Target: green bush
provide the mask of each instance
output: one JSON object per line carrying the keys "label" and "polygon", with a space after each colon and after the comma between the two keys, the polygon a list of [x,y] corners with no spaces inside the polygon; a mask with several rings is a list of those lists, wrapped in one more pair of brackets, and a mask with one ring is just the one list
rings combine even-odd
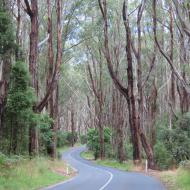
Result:
{"label": "green bush", "polygon": [[125,150],[127,159],[132,160],[133,158],[133,147],[131,143],[127,142],[126,144],[125,142]]}
{"label": "green bush", "polygon": [[2,55],[6,54],[7,51],[12,50],[15,48],[16,48],[15,40],[14,31],[11,19],[11,17],[8,12],[8,11],[2,2],[1,0],[0,7],[0,45],[0,55]]}
{"label": "green bush", "polygon": [[2,153],[0,151],[0,168],[3,164],[4,166],[4,164],[6,160],[6,156]]}
{"label": "green bush", "polygon": [[186,113],[179,118],[176,122],[176,127],[180,128],[182,131],[186,131],[187,133],[187,135],[190,139],[190,112],[188,112]]}
{"label": "green bush", "polygon": [[[157,143],[155,147],[155,155],[157,160],[157,164],[159,165],[161,169],[165,169],[175,163],[175,164],[179,165],[178,164],[185,160],[190,160],[190,114],[189,112],[183,115],[179,115],[177,120],[173,122],[173,128],[169,130],[167,126],[163,127],[159,127],[158,134]],[[164,161],[165,157],[169,158]],[[171,163],[168,162],[171,161]]]}
{"label": "green bush", "polygon": [[33,106],[36,100],[35,93],[34,95],[34,91],[30,86],[30,77],[28,69],[26,64],[22,62],[16,62],[12,67],[11,72],[10,87],[8,93],[6,108],[6,115],[5,120],[6,130],[4,135],[3,138],[6,139],[12,138],[12,143],[9,143],[9,147],[2,147],[1,145],[1,150],[3,150],[7,155],[7,153],[11,153],[18,154],[26,152],[28,149],[28,132],[29,126],[33,125],[35,115],[33,111]]}
{"label": "green bush", "polygon": [[57,146],[58,148],[62,147],[66,145],[69,145],[69,143],[67,139],[67,132],[61,132],[57,133]]}
{"label": "green bush", "polygon": [[60,147],[58,148],[65,146],[71,146],[72,144],[73,139],[75,144],[77,141],[77,133],[74,133],[74,137],[73,134],[70,132],[59,132],[57,135],[57,147]]}
{"label": "green bush", "polygon": [[[97,159],[99,155],[100,150],[99,133],[97,129],[89,129],[87,135],[87,145],[90,150],[94,152],[94,156],[96,160]],[[106,156],[111,157],[113,156],[111,149],[112,150],[110,143],[111,145],[110,139],[111,141],[111,132],[110,128],[106,127],[104,129],[104,138],[105,148],[105,152]]]}
{"label": "green bush", "polygon": [[166,169],[170,168],[173,164],[173,161],[172,156],[168,151],[164,144],[160,142],[158,143],[154,146],[154,154],[156,163],[159,168],[163,170]]}
{"label": "green bush", "polygon": [[94,151],[98,150],[99,152],[98,148],[99,150],[99,139],[98,130],[93,128],[94,129],[89,129],[87,135],[87,145],[90,150]]}
{"label": "green bush", "polygon": [[105,143],[105,154],[106,158],[113,159],[114,159],[118,156],[116,156],[116,152],[114,151],[112,146],[111,143]]}
{"label": "green bush", "polygon": [[86,144],[87,142],[87,136],[85,135],[80,135],[80,140],[81,144]]}
{"label": "green bush", "polygon": [[185,161],[180,162],[180,167],[184,169],[189,171],[190,173],[190,161],[189,160],[185,160]]}
{"label": "green bush", "polygon": [[68,132],[67,135],[67,141],[69,142],[69,146],[70,144],[71,146],[74,141],[74,145],[76,143],[78,139],[77,132],[74,132],[74,135],[72,132]]}

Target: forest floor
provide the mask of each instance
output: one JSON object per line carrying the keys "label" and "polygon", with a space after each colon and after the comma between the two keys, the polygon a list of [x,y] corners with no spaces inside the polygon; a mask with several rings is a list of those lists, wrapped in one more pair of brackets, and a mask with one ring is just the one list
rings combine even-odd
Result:
{"label": "forest floor", "polygon": [[134,166],[132,161],[128,161],[123,163],[120,163],[116,160],[104,159],[106,160],[97,160],[95,161],[94,158],[93,154],[91,151],[87,151],[87,152],[80,153],[82,157],[88,160],[94,161],[97,162],[95,163],[103,166],[110,167],[118,169],[125,171],[132,171],[144,173],[144,174],[155,177],[162,182],[165,186],[167,190],[190,190],[190,172],[189,170],[185,170],[181,168],[173,170],[163,171],[158,171],[148,170],[148,172],[145,172],[145,169],[144,164],[138,166]]}
{"label": "forest floor", "polygon": [[[61,160],[57,160],[53,161],[47,158],[43,157],[39,157],[34,159],[22,158],[2,158],[2,160],[0,156],[0,190],[33,190],[37,189],[58,183],[68,179],[72,177],[75,175],[71,168],[69,170],[69,174],[67,174],[67,163]],[[59,149],[60,153],[68,149],[66,148],[62,148],[64,149]]]}

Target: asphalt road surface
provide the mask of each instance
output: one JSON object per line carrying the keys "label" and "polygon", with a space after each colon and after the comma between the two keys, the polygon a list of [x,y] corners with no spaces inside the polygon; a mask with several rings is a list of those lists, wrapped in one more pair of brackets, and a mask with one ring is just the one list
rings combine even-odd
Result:
{"label": "asphalt road surface", "polygon": [[140,173],[132,172],[124,172],[119,170],[106,167],[99,166],[92,162],[84,159],[80,157],[80,153],[85,150],[85,147],[80,147],[78,148],[73,148],[67,152],[63,154],[63,159],[65,160],[73,167],[78,171],[78,175],[72,179],[67,181],[45,189],[46,190],[165,190],[164,186],[160,182],[153,178]]}

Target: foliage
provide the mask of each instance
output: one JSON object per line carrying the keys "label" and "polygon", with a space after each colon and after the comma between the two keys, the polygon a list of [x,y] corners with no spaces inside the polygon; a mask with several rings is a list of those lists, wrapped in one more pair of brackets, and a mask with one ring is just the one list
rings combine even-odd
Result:
{"label": "foliage", "polygon": [[189,170],[190,172],[190,161],[189,160],[185,160],[185,161],[180,162],[180,167],[186,170]]}
{"label": "foliage", "polygon": [[27,150],[28,148],[27,144],[28,134],[28,129],[30,125],[34,122],[35,115],[33,111],[33,105],[35,101],[36,98],[35,98],[33,89],[29,86],[29,81],[30,79],[28,70],[26,64],[22,62],[18,62],[12,67],[11,74],[10,86],[7,99],[6,110],[6,112],[7,138],[13,139],[10,145],[9,150],[9,151],[13,153],[17,153],[17,154]]}
{"label": "foliage", "polygon": [[[96,159],[96,163],[99,165],[102,165],[103,166],[115,168],[120,170],[127,171],[132,170],[133,166],[133,165],[132,161],[131,161],[120,163],[116,160],[108,159],[102,160],[98,159],[97,161]],[[94,152],[92,151],[88,151],[90,150],[83,152],[82,151],[81,156],[85,159],[89,160],[93,160],[95,159],[94,156]]]}
{"label": "foliage", "polygon": [[11,79],[9,92],[8,97],[7,106],[8,114],[23,114],[21,113],[32,109],[32,106],[35,101],[35,97],[34,94],[33,89],[29,87],[29,73],[26,64],[22,62],[17,62],[12,68]]}
{"label": "foliage", "polygon": [[154,149],[155,153],[155,156],[157,160],[157,164],[162,168],[164,169],[168,168],[172,164],[178,164],[183,161],[185,160],[189,160],[190,158],[190,127],[189,129],[190,121],[190,113],[186,113],[186,114],[179,116],[179,118],[174,123],[174,128],[172,129],[168,129],[167,127],[163,127],[159,128],[158,134],[158,138],[157,143]]}
{"label": "foliage", "polygon": [[108,159],[104,160],[97,160],[96,163],[103,166],[115,168],[120,170],[127,171],[132,170],[133,164],[131,161],[127,162],[120,163],[116,160],[111,160]]}
{"label": "foliage", "polygon": [[2,0],[0,0],[0,55],[2,55],[6,53],[8,51],[15,47],[13,31],[12,22],[11,24],[10,14],[9,16],[8,12],[3,4]]}
{"label": "foliage", "polygon": [[39,135],[40,143],[41,147],[40,145],[41,152],[45,153],[46,155],[47,151],[47,147],[50,143],[52,138],[53,133],[51,129],[51,127],[53,123],[53,119],[49,117],[47,113],[43,113],[45,114],[36,114],[36,118],[34,122],[34,125],[36,125],[40,132]]}
{"label": "foliage", "polygon": [[177,128],[181,129],[181,130],[186,132],[188,134],[186,134],[189,139],[190,137],[190,126],[189,128],[190,124],[190,112],[188,112],[186,113],[179,118],[176,122],[176,124],[175,124]]}
{"label": "foliage", "polygon": [[12,66],[10,85],[7,101],[6,108],[6,120],[7,130],[5,138],[11,140],[5,143],[3,150],[9,150],[9,153],[19,154],[22,153],[22,154],[28,151],[28,143],[29,139],[28,135],[30,126],[38,126],[40,133],[40,141],[41,145],[45,145],[44,149],[52,137],[52,133],[50,129],[51,125],[54,121],[46,114],[40,114],[34,113],[33,108],[34,102],[37,100],[34,94],[34,90],[30,86],[30,77],[27,66],[24,62],[18,62]]}
{"label": "foliage", "polygon": [[62,132],[57,133],[57,147],[62,147],[68,145],[69,145],[68,138],[68,132],[64,132],[60,131]]}
{"label": "foliage", "polygon": [[64,132],[60,131],[62,132],[57,133],[57,147],[70,146],[72,145],[73,137],[74,139],[74,143],[78,142],[77,141],[77,135],[76,131],[74,134],[74,138],[72,132]]}
{"label": "foliage", "polygon": [[81,144],[86,144],[87,142],[87,136],[85,135],[80,135],[80,140]]}
{"label": "foliage", "polygon": [[90,160],[94,160],[95,159],[94,156],[94,152],[89,150],[87,151],[85,151],[81,153],[81,157],[83,157],[85,159]]}
{"label": "foliage", "polygon": [[158,143],[154,146],[155,158],[155,160],[157,164],[158,167],[163,170],[166,169],[170,168],[172,166],[172,162],[173,160],[171,155],[168,151],[163,143],[160,142]]}
{"label": "foliage", "polygon": [[127,155],[126,154],[127,158],[127,159],[132,160],[133,158],[133,147],[131,143],[127,142],[125,144],[125,151]]}
{"label": "foliage", "polygon": [[0,152],[0,166],[4,165],[5,161],[6,163],[6,158],[5,154],[4,154]]}
{"label": "foliage", "polygon": [[[87,144],[90,150],[91,150],[95,153],[94,154],[95,159],[97,159],[99,155],[100,148],[99,137],[99,133],[97,129],[91,128],[93,129],[89,129],[87,135]],[[104,129],[104,134],[105,150],[106,154],[108,155],[110,150],[110,146],[111,132],[110,128],[106,127]]]}

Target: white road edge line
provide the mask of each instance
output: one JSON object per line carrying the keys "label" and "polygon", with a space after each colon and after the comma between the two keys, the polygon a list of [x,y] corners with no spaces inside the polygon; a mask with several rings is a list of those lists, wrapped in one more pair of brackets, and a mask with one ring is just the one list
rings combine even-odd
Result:
{"label": "white road edge line", "polygon": [[[112,173],[104,169],[100,168],[96,168],[95,166],[91,166],[87,165],[87,164],[75,159],[75,161],[76,161],[83,165],[90,167],[95,168],[101,171],[103,171],[109,174],[110,176],[110,177],[106,183],[99,189],[97,190],[103,190],[109,185],[112,180],[114,176]],[[71,155],[75,150],[71,152],[70,152],[68,156],[72,159],[73,159],[72,155]]]}
{"label": "white road edge line", "polygon": [[[99,189],[97,190],[103,190],[109,185],[113,178],[114,177],[112,173],[104,169],[100,168],[95,168],[101,171],[103,171],[109,174],[110,176],[110,177],[106,183]],[[93,167],[93,168],[96,166],[90,166],[80,161],[75,159],[75,161],[79,162],[81,164],[86,166]],[[71,151],[73,152],[70,152],[68,156],[72,159],[74,158],[70,155],[75,151]]]}
{"label": "white road edge line", "polygon": [[105,170],[103,171],[106,171],[110,176],[110,177],[108,181],[107,180],[106,184],[105,184],[98,190],[103,190],[109,185],[113,178],[113,174],[112,173]]}
{"label": "white road edge line", "polygon": [[[98,169],[101,171],[103,171],[109,174],[110,176],[109,180],[99,189],[97,190],[103,190],[109,185],[113,178],[114,177],[112,173],[108,171],[101,168],[101,169],[99,168],[95,168]],[[55,187],[61,185],[65,184],[74,180],[77,176],[75,176],[72,178],[67,180],[53,185],[40,189],[41,190],[47,190]],[[72,167],[72,168],[75,172],[79,172],[78,171],[77,169],[71,166],[72,165],[67,162],[67,165],[68,163],[70,167]],[[81,162],[77,160],[74,160],[80,163],[81,164],[86,166],[86,165],[90,167],[94,167],[95,166],[90,166]],[[69,153],[68,156],[69,157],[72,159],[74,158],[71,156],[71,154],[73,151]]]}

